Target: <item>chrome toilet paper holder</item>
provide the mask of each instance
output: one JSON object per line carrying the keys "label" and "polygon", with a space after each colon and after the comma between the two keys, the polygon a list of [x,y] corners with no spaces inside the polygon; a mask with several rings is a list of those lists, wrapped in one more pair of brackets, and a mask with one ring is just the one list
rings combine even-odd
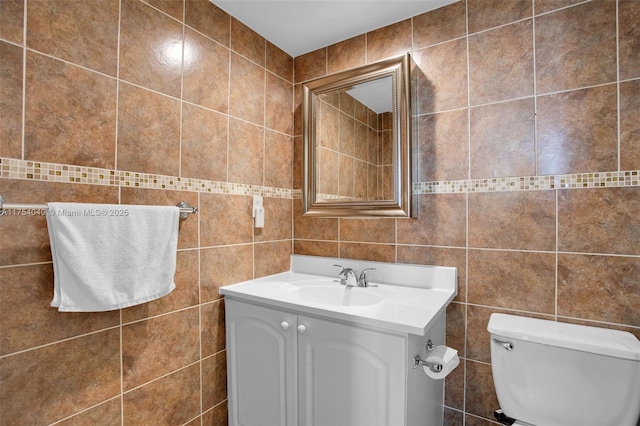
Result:
{"label": "chrome toilet paper holder", "polygon": [[[428,366],[430,370],[436,373],[441,372],[443,367],[442,364],[427,361],[420,358],[420,355],[416,355],[413,359],[413,370],[420,366]],[[435,345],[432,342],[430,338],[426,343],[426,349],[425,347],[427,353],[435,349]]]}

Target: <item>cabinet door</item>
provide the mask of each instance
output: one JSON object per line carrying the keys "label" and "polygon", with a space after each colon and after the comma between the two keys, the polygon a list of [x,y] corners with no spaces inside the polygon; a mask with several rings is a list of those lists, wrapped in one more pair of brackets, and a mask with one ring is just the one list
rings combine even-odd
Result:
{"label": "cabinet door", "polygon": [[384,426],[405,425],[406,338],[319,319],[299,316],[298,352],[300,425],[319,426]]}
{"label": "cabinet door", "polygon": [[227,298],[225,302],[228,375],[229,425],[249,426],[297,425],[296,370],[296,315],[234,300]]}

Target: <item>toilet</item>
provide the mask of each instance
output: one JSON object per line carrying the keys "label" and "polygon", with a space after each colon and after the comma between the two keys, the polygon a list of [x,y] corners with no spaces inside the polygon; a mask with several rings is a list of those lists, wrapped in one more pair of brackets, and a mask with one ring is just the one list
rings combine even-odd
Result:
{"label": "toilet", "polygon": [[491,336],[491,361],[494,384],[502,413],[507,417],[516,421],[513,425],[531,426],[635,426],[640,424],[640,342],[633,334],[621,331],[530,318],[504,314],[492,313],[487,328]]}

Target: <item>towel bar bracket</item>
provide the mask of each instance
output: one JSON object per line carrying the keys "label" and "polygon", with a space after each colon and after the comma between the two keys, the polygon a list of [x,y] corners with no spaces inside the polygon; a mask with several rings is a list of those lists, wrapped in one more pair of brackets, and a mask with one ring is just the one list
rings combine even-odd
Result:
{"label": "towel bar bracket", "polygon": [[[47,204],[23,204],[7,203],[4,196],[0,195],[0,216],[7,215],[7,210],[39,210],[43,211],[49,208],[48,207]],[[198,212],[198,207],[193,207],[188,203],[184,201],[180,201],[176,206],[180,209],[180,218],[185,219],[189,218],[190,214],[194,214]]]}
{"label": "towel bar bracket", "polygon": [[184,201],[180,201],[177,205],[180,209],[180,218],[183,219],[188,219],[190,215],[190,214],[194,214],[198,212],[198,208],[197,207],[193,207],[188,203]]}

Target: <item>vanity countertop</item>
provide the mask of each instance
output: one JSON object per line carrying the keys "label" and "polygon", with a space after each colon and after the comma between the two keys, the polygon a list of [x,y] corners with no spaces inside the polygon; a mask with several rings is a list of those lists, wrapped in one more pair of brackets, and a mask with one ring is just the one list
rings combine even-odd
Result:
{"label": "vanity countertop", "polygon": [[[222,287],[219,292],[227,297],[289,310],[303,315],[307,314],[352,323],[394,333],[423,335],[444,310],[457,294],[457,281],[456,268],[375,262],[310,256],[292,255],[291,270],[281,273]],[[369,287],[355,287],[341,285],[337,276],[340,271],[335,264],[354,269],[358,275],[365,268],[377,268],[369,273]]]}

